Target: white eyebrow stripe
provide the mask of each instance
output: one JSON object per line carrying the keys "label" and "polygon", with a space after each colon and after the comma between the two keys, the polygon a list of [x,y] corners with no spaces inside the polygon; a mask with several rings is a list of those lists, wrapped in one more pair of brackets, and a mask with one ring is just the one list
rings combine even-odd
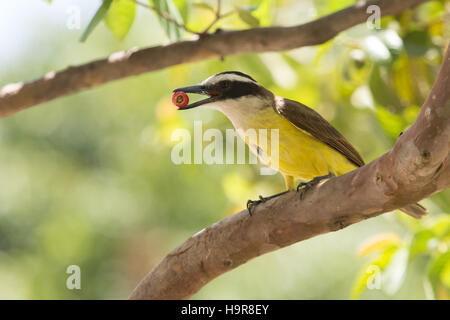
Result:
{"label": "white eyebrow stripe", "polygon": [[230,73],[228,74],[223,74],[215,75],[211,76],[205,80],[201,83],[202,85],[209,84],[215,84],[221,81],[227,80],[232,81],[250,82],[253,83],[257,84],[256,82],[246,77],[235,74]]}

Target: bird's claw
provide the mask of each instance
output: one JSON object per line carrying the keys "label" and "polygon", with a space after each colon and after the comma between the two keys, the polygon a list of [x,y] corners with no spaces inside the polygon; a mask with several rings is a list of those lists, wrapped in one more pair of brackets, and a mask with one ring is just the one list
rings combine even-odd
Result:
{"label": "bird's claw", "polygon": [[313,187],[316,183],[312,183],[313,180],[312,180],[308,182],[303,182],[298,184],[296,191],[299,192],[299,196],[300,200],[303,200],[304,196],[305,193]]}
{"label": "bird's claw", "polygon": [[299,183],[296,190],[297,190],[298,193],[300,190],[300,200],[303,200],[305,193],[317,184],[322,180],[327,179],[334,177],[334,174],[330,173],[330,174],[324,176],[320,176],[316,177],[311,180],[307,182],[303,182]]}
{"label": "bird's claw", "polygon": [[262,197],[264,196],[259,195],[259,200],[248,200],[247,203],[247,209],[249,213],[250,217],[252,214],[252,209],[261,203],[264,203],[269,200],[280,196],[290,191],[288,190],[282,192],[266,197]]}
{"label": "bird's claw", "polygon": [[247,209],[249,213],[250,217],[252,214],[252,209],[258,205],[258,204],[266,202],[267,199],[259,195],[259,200],[248,200],[247,203]]}
{"label": "bird's claw", "polygon": [[252,209],[260,203],[263,201],[260,200],[248,200],[247,203],[247,209],[250,216],[252,216]]}

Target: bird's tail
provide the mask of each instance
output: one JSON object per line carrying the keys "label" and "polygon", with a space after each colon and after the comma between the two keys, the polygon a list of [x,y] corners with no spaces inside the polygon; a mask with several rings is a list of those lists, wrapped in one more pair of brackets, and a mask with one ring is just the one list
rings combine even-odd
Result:
{"label": "bird's tail", "polygon": [[426,208],[421,205],[417,203],[413,204],[411,204],[399,209],[401,211],[417,219],[421,219],[424,216],[428,214],[428,210]]}

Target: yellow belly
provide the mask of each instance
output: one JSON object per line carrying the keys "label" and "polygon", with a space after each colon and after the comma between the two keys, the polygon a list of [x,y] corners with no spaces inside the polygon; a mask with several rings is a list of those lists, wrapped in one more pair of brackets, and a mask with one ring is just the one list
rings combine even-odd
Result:
{"label": "yellow belly", "polygon": [[[256,130],[258,136],[257,145],[269,159],[273,158],[271,142],[271,129],[278,129],[279,135],[279,152],[278,167],[274,161],[269,161],[269,165],[280,172],[285,176],[289,176],[295,179],[310,180],[318,176],[322,176],[331,173],[337,176],[355,169],[356,165],[351,162],[344,156],[336,150],[321,142],[306,132],[298,128],[282,116],[274,112],[272,108],[261,109],[251,117],[242,117],[233,123],[237,129],[247,130],[251,128],[256,129],[267,129],[267,143],[262,143],[265,139],[260,139],[259,135],[260,131]],[[252,151],[256,153],[253,145],[255,141],[249,141],[248,137],[242,136]],[[287,187],[292,188],[292,183]]]}

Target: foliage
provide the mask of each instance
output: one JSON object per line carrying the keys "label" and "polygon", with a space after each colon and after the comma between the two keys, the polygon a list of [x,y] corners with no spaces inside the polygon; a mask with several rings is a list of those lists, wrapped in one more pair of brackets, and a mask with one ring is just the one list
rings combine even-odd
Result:
{"label": "foliage", "polygon": [[[425,266],[426,274],[425,272],[424,289],[428,294],[428,298],[448,299],[450,295],[450,284],[449,280],[450,260],[450,216],[446,215],[441,215],[418,222],[413,222],[409,221],[409,231],[405,240],[401,240],[397,234],[378,234],[362,244],[359,250],[359,255],[364,256],[371,255],[372,257],[363,268],[355,281],[351,296],[353,298],[358,298],[365,288],[367,288],[368,280],[373,274],[367,270],[372,266],[378,266],[379,274],[381,281],[381,288],[391,295],[395,294],[403,283],[407,269],[408,262],[410,263],[415,259],[421,259],[426,261]],[[433,288],[428,292],[426,291],[428,287]]]}
{"label": "foliage", "polygon": [[[200,34],[207,32],[213,24],[226,17],[236,13],[243,23],[251,27],[270,24],[270,10],[271,0],[266,0],[252,1],[253,5],[235,5],[233,9],[223,15],[220,11],[220,6],[215,9],[210,3],[196,1],[188,5],[188,0],[148,0],[148,4],[144,3],[139,0],[103,0],[80,40],[84,42],[100,21],[104,19],[109,30],[119,39],[123,39],[130,29],[135,17],[135,6],[138,5],[153,12],[157,17],[162,28],[169,39],[173,41],[181,40],[183,31]],[[191,10],[195,11],[197,9],[203,10],[216,16],[209,25],[203,25],[201,31],[193,31],[188,27],[191,22],[188,18]]]}
{"label": "foliage", "polygon": [[85,31],[82,35],[80,39],[81,42],[85,41],[90,34],[98,24],[98,23],[102,21],[109,11],[110,6],[113,2],[113,0],[106,0],[102,2],[102,3],[87,27]]}

